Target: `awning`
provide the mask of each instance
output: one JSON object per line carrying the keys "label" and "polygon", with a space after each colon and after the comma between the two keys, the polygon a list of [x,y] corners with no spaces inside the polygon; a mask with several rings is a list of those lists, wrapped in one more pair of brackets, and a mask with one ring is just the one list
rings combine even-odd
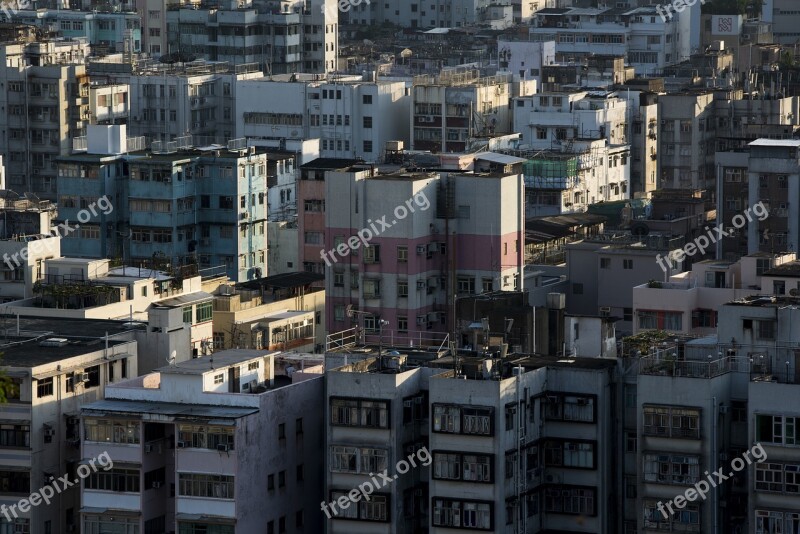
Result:
{"label": "awning", "polygon": [[141,517],[141,512],[137,511],[125,510],[97,507],[84,507],[79,510],[80,513],[85,514],[100,514],[107,515],[112,514],[117,516],[132,517]]}
{"label": "awning", "polygon": [[198,514],[179,513],[175,515],[177,521],[197,522],[202,521],[200,522],[228,525],[236,525],[236,519],[227,517],[203,515]]}

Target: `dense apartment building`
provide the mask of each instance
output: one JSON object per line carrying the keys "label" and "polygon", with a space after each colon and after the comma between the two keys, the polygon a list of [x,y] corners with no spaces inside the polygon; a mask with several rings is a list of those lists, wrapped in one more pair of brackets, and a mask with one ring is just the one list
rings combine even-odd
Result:
{"label": "dense apartment building", "polygon": [[515,73],[501,72],[493,76],[481,77],[480,72],[472,69],[443,70],[438,76],[421,75],[415,77],[411,91],[412,98],[411,131],[411,149],[445,153],[467,151],[467,141],[474,137],[490,137],[512,133],[512,116],[509,107],[510,98],[535,93],[536,81],[519,78]]}
{"label": "dense apartment building", "polygon": [[210,61],[226,61],[234,65],[254,63],[267,74],[277,74],[303,72],[320,73],[337,71],[338,29],[338,11],[334,0],[314,0],[306,3],[298,1],[260,4],[249,0],[237,0],[213,6],[176,6],[165,13],[168,50],[161,50],[171,54],[178,53],[204,58]]}
{"label": "dense apartment building", "polygon": [[523,150],[514,153],[530,160],[523,166],[528,198],[526,209],[527,216],[538,216],[585,211],[589,205],[597,202],[623,200],[631,197],[631,163],[630,103],[613,91],[590,91],[578,90],[567,92],[548,92],[514,99],[513,114],[514,129],[521,133]]}
{"label": "dense apartment building", "polygon": [[142,66],[128,76],[115,76],[116,80],[127,83],[129,95],[129,113],[128,130],[132,136],[146,136],[149,141],[172,141],[179,137],[190,135],[195,137],[198,145],[224,144],[235,137],[238,99],[236,98],[237,86],[241,81],[262,76],[257,64],[235,65],[223,62],[209,62],[198,61],[187,64],[173,65],[149,63]]}
{"label": "dense apartment building", "polygon": [[0,148],[6,167],[7,180],[6,187],[23,192],[30,192],[49,200],[56,201],[56,159],[71,152],[73,139],[83,135],[90,121],[89,108],[89,80],[85,73],[84,58],[90,53],[87,41],[63,39],[33,41],[33,28],[19,30],[31,34],[17,42],[7,42],[0,45],[0,65],[5,66],[0,72],[0,106],[5,110],[0,116],[0,130],[7,132],[0,139]]}
{"label": "dense apartment building", "polygon": [[[369,479],[369,474],[387,469],[394,482],[373,493],[369,502],[362,501],[328,517],[328,533],[444,533],[465,529],[504,533],[561,531],[603,533],[618,532],[614,510],[616,486],[615,420],[612,416],[615,359],[600,358],[512,357],[507,362],[464,353],[455,362],[452,357],[418,348],[391,346],[394,356],[380,356],[374,351],[359,346],[326,354],[331,361],[352,358],[351,363],[331,368],[326,374],[326,481],[331,502]],[[401,461],[412,466],[402,472]],[[408,459],[416,453],[416,466]]]}
{"label": "dense apartment building", "polygon": [[264,77],[239,83],[236,87],[236,136],[249,138],[255,143],[268,140],[318,140],[318,156],[324,158],[359,158],[374,162],[382,160],[387,142],[395,140],[407,142],[409,138],[409,126],[408,119],[411,102],[410,90],[404,81],[383,81],[370,74],[365,76],[331,75],[326,77],[298,74]]}
{"label": "dense apartment building", "polygon": [[263,350],[227,350],[214,353],[213,358],[201,358],[166,366],[106,389],[105,398],[82,406],[82,458],[87,461],[105,452],[114,462],[113,469],[90,474],[82,483],[80,517],[83,532],[103,532],[124,526],[125,532],[158,532],[248,534],[255,532],[321,532],[322,515],[318,507],[323,495],[322,457],[318,448],[324,438],[322,412],[318,409],[324,399],[323,380],[318,373],[276,373],[276,353]]}
{"label": "dense apartment building", "polygon": [[[699,30],[696,37],[688,28],[689,12],[663,21],[655,6],[629,7],[578,7],[554,6],[539,10],[534,15],[528,38],[533,41],[556,41],[556,61],[580,61],[602,48],[602,53],[624,56],[639,75],[654,75],[666,66],[680,61],[689,56],[691,50],[699,45]],[[697,11],[699,17],[699,4],[691,11]]]}
{"label": "dense apartment building", "polygon": [[54,231],[54,219],[56,215],[56,206],[49,201],[17,196],[13,191],[3,191],[0,200],[0,271],[2,275],[0,282],[0,302],[8,302],[26,298],[33,293],[34,284],[44,277],[43,263],[46,259],[60,257],[61,238]]}
{"label": "dense apartment building", "polygon": [[[81,459],[79,417],[81,405],[103,399],[104,390],[109,384],[137,374],[137,342],[103,338],[129,329],[118,322],[90,320],[52,319],[34,319],[22,317],[15,320],[5,319],[4,335],[0,347],[3,353],[2,370],[11,382],[11,388],[5,392],[9,401],[1,406],[3,458],[0,462],[0,503],[5,507],[17,506],[21,500],[64,475],[76,480],[76,469]],[[20,506],[0,518],[0,531],[33,534],[79,531],[78,520],[81,505],[79,488],[76,484],[58,493],[49,506],[43,505],[23,511]]]}
{"label": "dense apartment building", "polygon": [[325,309],[324,289],[314,286],[324,279],[323,275],[305,272],[290,272],[232,285],[220,285],[214,296],[213,329],[214,333],[213,346],[216,351],[228,348],[278,350],[282,351],[311,352],[324,345],[325,338],[324,315]]}
{"label": "dense apartment building", "polygon": [[[372,166],[356,165],[344,170],[325,173],[325,233],[306,231],[301,237],[305,243],[324,246],[323,260],[326,264],[326,315],[328,332],[343,330],[352,320],[345,315],[349,305],[365,313],[358,323],[370,332],[396,331],[398,335],[413,337],[429,331],[441,331],[454,320],[450,308],[457,296],[487,292],[521,289],[524,243],[523,184],[519,159],[492,153],[476,155],[473,172],[434,173],[399,171],[381,175]],[[374,234],[363,247],[347,245],[366,235],[362,228]],[[388,228],[378,229],[376,221],[390,224]]]}
{"label": "dense apartment building", "polygon": [[[799,379],[798,341],[792,330],[798,311],[798,297],[754,295],[719,306],[717,334],[676,345],[671,343],[642,349],[642,357],[630,361],[632,372],[625,380],[626,533],[674,531],[752,533],[789,532],[800,525],[793,477],[800,461],[794,445],[797,438],[795,423],[800,411],[795,401]],[[666,502],[720,468],[728,477],[705,499],[696,499],[674,514],[661,514],[657,502]],[[796,263],[779,275],[799,279]],[[750,456],[753,462],[744,462],[746,451]]]}
{"label": "dense apartment building", "polygon": [[[800,141],[793,139],[758,139],[748,144],[748,151],[717,153],[716,160],[719,168],[717,180],[719,195],[717,201],[718,219],[727,230],[728,236],[720,240],[718,247],[719,257],[733,257],[747,253],[764,252],[800,251],[800,222],[797,202],[793,202],[800,194]],[[753,220],[744,227],[736,228],[733,224],[733,218],[739,216],[760,201],[770,214],[763,220]]]}
{"label": "dense apartment building", "polygon": [[794,253],[782,254],[756,253],[744,256],[736,262],[720,260],[706,260],[693,263],[690,270],[670,276],[668,281],[642,284],[633,288],[634,333],[644,330],[667,330],[696,336],[713,334],[717,329],[718,309],[725,303],[735,301],[754,294],[767,294],[784,295],[796,286],[785,279],[776,279],[768,274],[797,266]]}
{"label": "dense apartment building", "polygon": [[714,161],[715,142],[713,125],[715,120],[714,107],[714,93],[710,90],[699,90],[694,92],[664,94],[659,96],[658,118],[660,122],[657,135],[659,143],[658,162],[659,183],[663,187],[701,189],[708,189],[713,199],[715,178]]}
{"label": "dense apartment building", "polygon": [[[303,271],[320,274],[324,274],[326,270],[326,264],[323,258],[323,253],[327,250],[325,238],[326,230],[326,190],[325,179],[328,171],[346,172],[350,167],[359,163],[356,159],[318,158],[301,166],[299,179],[297,183],[298,227],[298,239],[297,243],[299,264]],[[313,234],[308,240],[303,236],[308,234]]]}
{"label": "dense apartment building", "polygon": [[142,52],[142,37],[139,17],[136,13],[115,11],[111,12],[85,11],[76,11],[61,9],[44,9],[33,10],[25,9],[4,11],[2,17],[6,22],[32,25],[47,31],[51,31],[69,39],[83,38],[89,43],[92,54],[101,56],[116,53],[123,53],[129,56]]}
{"label": "dense apartment building", "polygon": [[235,281],[258,278],[266,274],[267,151],[239,144],[193,147],[187,137],[175,141],[154,143],[151,150],[134,154],[128,152],[125,126],[90,126],[86,150],[59,159],[59,218],[75,221],[81,211],[104,195],[112,199],[113,210],[96,214],[63,241],[62,248],[66,255],[121,258],[128,264],[147,266],[160,265],[179,266],[196,265],[201,269],[224,265],[228,276]]}
{"label": "dense apartment building", "polygon": [[[667,276],[658,263],[657,256],[665,257],[670,251],[681,247],[684,242],[683,237],[677,236],[652,234],[643,238],[632,237],[628,235],[601,234],[581,241],[565,244],[568,286],[566,294],[567,311],[572,314],[605,315],[621,319],[615,324],[619,332],[629,333],[633,331],[633,303],[632,288],[653,280],[663,280]],[[672,268],[681,271],[683,263],[673,259]]]}
{"label": "dense apartment building", "polygon": [[[97,260],[58,257],[37,262],[37,274],[39,278],[29,295],[7,303],[4,307],[7,313],[43,318],[100,319],[114,319],[127,322],[134,333],[130,338],[137,341],[142,349],[138,369],[146,371],[158,366],[171,354],[179,361],[210,353],[213,330],[212,326],[213,296],[202,290],[204,283],[212,284],[217,278],[206,277],[205,281],[199,276],[190,272],[166,272],[136,267],[110,267],[110,260]],[[149,323],[149,328],[139,329],[144,323]]]}

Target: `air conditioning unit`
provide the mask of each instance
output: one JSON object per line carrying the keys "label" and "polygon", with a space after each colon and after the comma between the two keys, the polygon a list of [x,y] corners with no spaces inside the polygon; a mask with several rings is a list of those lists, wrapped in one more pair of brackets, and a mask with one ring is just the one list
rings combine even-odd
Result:
{"label": "air conditioning unit", "polygon": [[189,445],[189,443],[184,441],[177,441],[176,444],[176,448],[187,448]]}
{"label": "air conditioning unit", "polygon": [[89,374],[84,372],[85,373],[76,373],[75,378],[76,382],[86,382],[90,381]]}
{"label": "air conditioning unit", "polygon": [[151,444],[145,444],[144,447],[144,451],[145,453],[149,453],[153,452],[154,448],[155,447]]}
{"label": "air conditioning unit", "polygon": [[426,282],[423,280],[418,280],[417,283],[417,289],[424,289],[426,286]]}
{"label": "air conditioning unit", "polygon": [[55,437],[55,430],[52,428],[45,428],[43,432],[44,432],[44,436],[47,437],[51,438]]}
{"label": "air conditioning unit", "polygon": [[250,216],[251,215],[247,212],[241,212],[240,215],[240,219],[243,220],[248,220]]}
{"label": "air conditioning unit", "polygon": [[157,481],[154,481],[152,484],[152,488],[155,489],[157,489],[161,487],[161,482]]}
{"label": "air conditioning unit", "polygon": [[600,315],[606,317],[607,317],[610,315],[611,309],[610,307],[600,307]]}
{"label": "air conditioning unit", "polygon": [[216,447],[218,451],[223,452],[228,452],[229,450],[229,445],[220,443]]}
{"label": "air conditioning unit", "polygon": [[417,254],[423,254],[426,252],[426,248],[425,245],[417,245],[416,251],[417,249]]}
{"label": "air conditioning unit", "polygon": [[721,405],[720,404],[719,409],[720,414],[725,414],[729,413],[730,407],[726,405]]}
{"label": "air conditioning unit", "polygon": [[426,323],[426,316],[424,315],[422,315],[417,317],[417,322],[416,320],[417,325],[422,325]]}

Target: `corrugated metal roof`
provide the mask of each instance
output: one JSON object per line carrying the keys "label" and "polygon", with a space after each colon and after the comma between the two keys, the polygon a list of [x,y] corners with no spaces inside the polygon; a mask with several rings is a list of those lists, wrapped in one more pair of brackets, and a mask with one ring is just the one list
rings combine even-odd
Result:
{"label": "corrugated metal roof", "polygon": [[526,159],[493,152],[482,152],[477,154],[476,154],[475,158],[478,159],[506,165],[521,163],[527,161]]}
{"label": "corrugated metal roof", "polygon": [[153,304],[154,307],[175,307],[213,299],[213,295],[202,291],[195,292],[159,301]]}
{"label": "corrugated metal roof", "polygon": [[88,412],[117,413],[137,413],[155,415],[170,416],[178,418],[193,418],[197,417],[221,419],[226,418],[240,418],[258,412],[258,408],[218,406],[191,404],[107,399],[82,406],[82,415],[93,415]]}

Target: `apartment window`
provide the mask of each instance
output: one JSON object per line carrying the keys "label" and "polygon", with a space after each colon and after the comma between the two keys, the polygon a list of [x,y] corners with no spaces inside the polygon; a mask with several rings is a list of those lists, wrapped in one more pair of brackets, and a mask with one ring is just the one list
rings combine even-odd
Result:
{"label": "apartment window", "polygon": [[644,406],[644,422],[643,435],[677,438],[700,439],[699,421],[700,413],[699,409],[664,406]]}
{"label": "apartment window", "polygon": [[186,496],[225,499],[234,500],[234,476],[190,473],[179,473],[179,496]]}
{"label": "apartment window", "polygon": [[331,471],[337,472],[362,473],[380,472],[387,468],[388,463],[388,452],[386,449],[363,447],[362,448],[349,446],[334,445],[330,447],[330,459]]}
{"label": "apartment window", "polygon": [[643,455],[644,480],[651,483],[684,485],[693,484],[699,480],[700,474],[700,461],[698,456],[663,453],[648,453]]}
{"label": "apartment window", "polygon": [[[364,279],[363,284],[363,294],[364,298],[379,298],[381,295],[381,284],[379,279]],[[366,327],[366,321],[365,323],[365,329]]]}
{"label": "apartment window", "polygon": [[492,477],[493,455],[472,454],[441,452],[433,452],[433,479],[454,480],[469,482],[488,483],[493,483]]}
{"label": "apartment window", "polygon": [[775,336],[775,322],[771,320],[758,320],[757,323],[757,338],[764,340],[773,340]]}
{"label": "apartment window", "polygon": [[367,129],[372,128],[372,122],[373,124],[372,117],[370,116],[364,116],[363,119],[363,128]]}
{"label": "apartment window", "polygon": [[30,447],[30,425],[1,424],[0,427],[0,447],[10,447],[25,448]]}
{"label": "apartment window", "polygon": [[798,423],[800,423],[800,417],[795,417],[775,415],[770,415],[756,414],[756,440],[763,443],[778,445],[796,445],[800,444],[800,432],[798,432]]}
{"label": "apartment window", "polygon": [[625,432],[625,453],[635,453],[637,450],[637,442],[638,440],[636,432]]}
{"label": "apartment window", "polygon": [[369,245],[364,248],[364,263],[380,263],[380,245]]}
{"label": "apartment window", "polygon": [[770,463],[763,462],[755,464],[755,490],[782,493],[798,494],[800,487],[800,465],[796,464]]}
{"label": "apartment window", "polygon": [[[346,509],[339,509],[339,514],[336,516],[343,519],[358,519],[370,521],[375,521],[388,522],[390,517],[389,512],[389,496],[385,495],[375,494],[370,496],[370,500],[352,504]],[[340,497],[346,497],[349,491],[341,490],[335,490],[331,492],[331,497],[334,502]]]}
{"label": "apartment window", "polygon": [[344,272],[342,271],[334,271],[333,276],[333,283],[334,287],[344,287]]}
{"label": "apartment window", "polygon": [[373,151],[373,145],[372,141],[365,141],[367,140],[363,141],[363,152],[366,153],[372,153]]}
{"label": "apartment window", "polygon": [[406,316],[398,316],[397,320],[398,330],[399,333],[407,333],[408,331],[408,317]]}
{"label": "apartment window", "polygon": [[406,263],[408,260],[408,246],[404,245],[398,245],[397,248],[397,261],[400,263]]}
{"label": "apartment window", "polygon": [[267,478],[267,487],[268,491],[274,491],[275,487],[275,485],[274,474],[269,474]]}
{"label": "apartment window", "polygon": [[286,472],[285,470],[281,470],[278,474],[278,488],[282,488],[285,487],[286,483]]}
{"label": "apartment window", "polygon": [[633,260],[631,259],[623,259],[623,269],[629,270],[633,269]]}
{"label": "apartment window", "polygon": [[700,506],[695,504],[689,504],[674,514],[669,514],[665,518],[659,509],[658,501],[645,500],[644,503],[644,528],[650,530],[663,530],[673,532],[700,532]]}
{"label": "apartment window", "polygon": [[457,290],[459,294],[475,294],[475,280],[473,277],[463,276],[457,276]]}
{"label": "apartment window", "polygon": [[456,528],[486,530],[494,529],[492,520],[493,508],[491,503],[446,499],[433,497],[433,526],[447,528]]}
{"label": "apartment window", "polygon": [[362,103],[365,104],[372,104],[372,95],[362,95]]}
{"label": "apartment window", "polygon": [[397,280],[397,298],[408,298],[408,280]]}
{"label": "apartment window", "polygon": [[278,439],[281,440],[286,440],[285,423],[280,423],[278,426]]}
{"label": "apartment window", "polygon": [[53,384],[53,380],[52,376],[47,378],[41,379],[36,381],[37,385],[37,397],[40,398],[49,396],[53,395],[54,391]]}
{"label": "apartment window", "polygon": [[484,435],[489,436],[493,435],[493,411],[491,408],[477,407],[465,407],[435,404],[433,412],[433,432],[461,434]]}
{"label": "apartment window", "polygon": [[195,312],[196,324],[199,324],[211,321],[213,314],[213,301],[209,301],[197,305]]}
{"label": "apartment window", "polygon": [[600,258],[600,267],[603,269],[609,269],[611,264],[611,258]]}
{"label": "apartment window", "polygon": [[181,424],[178,428],[178,437],[179,445],[188,448],[196,448],[216,450],[222,445],[229,450],[234,449],[234,442],[235,428],[227,426],[215,426],[201,425]]}
{"label": "apartment window", "polygon": [[331,413],[331,424],[335,426],[353,426],[377,428],[388,428],[389,410],[389,401],[377,401],[361,399],[346,399],[333,397],[330,405]]}
{"label": "apartment window", "polygon": [[103,442],[129,444],[136,444],[140,443],[140,423],[136,421],[105,419],[85,419],[84,424],[85,440],[93,442]]}
{"label": "apartment window", "polygon": [[548,394],[542,402],[543,415],[546,420],[555,421],[564,421],[590,423],[595,422],[595,398],[590,396],[582,396],[559,394]]}
{"label": "apartment window", "polygon": [[581,469],[595,469],[595,448],[594,443],[584,442],[553,440],[544,441],[543,449],[544,453],[544,465],[547,467],[565,467]]}
{"label": "apartment window", "polygon": [[545,512],[582,515],[591,516],[595,515],[595,488],[563,487],[547,488],[544,491],[544,508]]}
{"label": "apartment window", "polygon": [[85,489],[108,491],[136,493],[140,493],[140,474],[139,470],[133,469],[129,469],[111,468],[113,469],[100,471],[90,474],[84,481],[84,485]]}

